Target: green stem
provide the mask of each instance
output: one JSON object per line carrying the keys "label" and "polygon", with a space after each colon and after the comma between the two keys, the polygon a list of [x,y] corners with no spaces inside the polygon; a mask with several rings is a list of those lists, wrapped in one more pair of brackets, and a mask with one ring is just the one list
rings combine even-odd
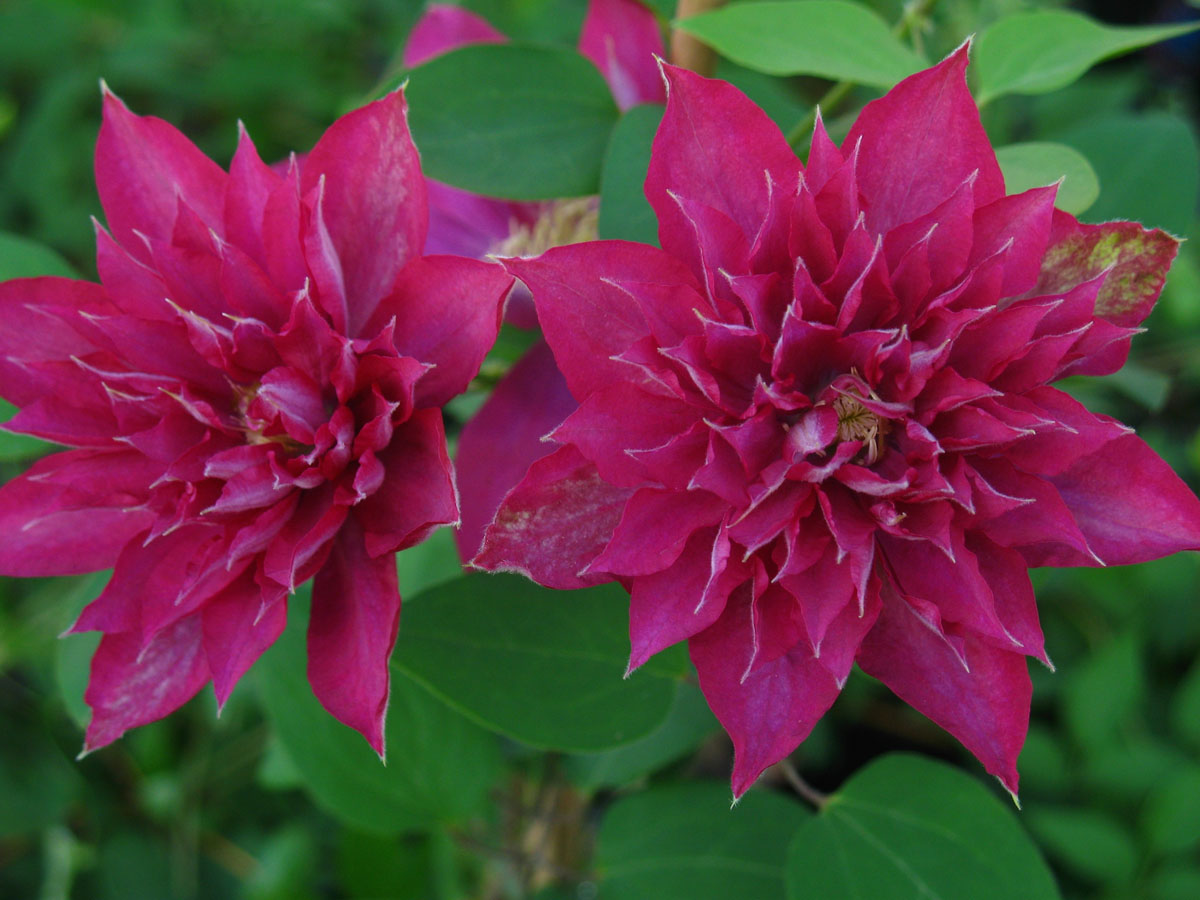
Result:
{"label": "green stem", "polygon": [[[858,83],[849,80],[836,83],[820,98],[809,113],[788,132],[787,141],[793,148],[798,150],[801,142],[805,140],[815,125],[818,112],[827,113],[837,107],[851,92]],[[938,0],[909,0],[905,4],[903,14],[891,31],[896,38],[903,40],[925,22]]]}

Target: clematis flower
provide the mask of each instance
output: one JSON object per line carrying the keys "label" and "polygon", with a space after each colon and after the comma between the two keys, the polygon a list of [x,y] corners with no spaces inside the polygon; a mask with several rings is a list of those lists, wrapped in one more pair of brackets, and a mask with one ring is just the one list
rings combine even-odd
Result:
{"label": "clematis flower", "polygon": [[865,108],[839,148],[818,121],[805,168],[766,116],[732,86],[665,65],[670,94],[645,185],[663,248],[613,241],[579,244],[504,264],[532,290],[546,339],[579,407],[548,436],[555,446],[504,499],[475,562],[484,569],[521,571],[551,588],[576,588],[614,580],[630,589],[631,671],[666,646],[687,638],[703,692],[734,744],[733,791],[740,796],[766,767],[792,752],[834,701],[855,663],[957,738],[1014,793],[1031,696],[1026,656],[1048,663],[1027,567],[1134,563],[1200,545],[1200,502],[1162,460],[1124,425],[1089,411],[1050,383],[1068,374],[1106,374],[1122,366],[1131,337],[1154,305],[1177,246],[1176,238],[1126,221],[1086,226],[1054,208],[1055,185],[1009,196],[965,83],[966,45],[942,62],[911,77]]}
{"label": "clematis flower", "polygon": [[494,264],[446,256],[421,256],[428,222],[424,185],[399,91],[337,120],[305,158],[277,172],[263,163],[244,130],[228,174],[164,121],[136,116],[107,89],[95,161],[97,185],[111,233],[96,225],[99,284],[60,278],[21,279],[0,286],[0,393],[23,409],[4,427],[75,447],[44,459],[0,490],[0,573],[32,577],[115,568],[103,593],[82,612],[70,631],[101,630],[86,698],[92,710],[84,751],[105,746],[128,729],[171,713],[211,679],[219,704],[284,626],[289,592],[314,578],[307,670],[315,695],[333,716],[359,731],[382,756],[390,655],[401,610],[394,554],[460,517],[439,408],[472,379],[495,338],[510,277]]}
{"label": "clematis flower", "polygon": [[[507,490],[518,482],[532,462],[550,450],[540,439],[577,406],[545,344],[539,340],[504,378],[477,415],[468,422],[460,437],[456,460],[464,502],[462,523],[455,536],[463,559],[471,559],[479,549],[484,530]],[[481,196],[427,178],[430,207],[429,250],[477,257],[538,255],[549,248],[597,239],[598,205],[594,196],[541,202],[517,202]],[[577,47],[604,75],[621,110],[640,104],[665,102],[665,89],[656,59],[664,54],[660,28],[653,12],[637,0],[590,0]],[[506,42],[507,38],[482,17],[460,7],[434,3],[414,26],[402,60],[409,69],[456,48],[473,44]],[[519,282],[509,296],[505,320],[520,329],[536,329],[539,323],[528,290]]]}

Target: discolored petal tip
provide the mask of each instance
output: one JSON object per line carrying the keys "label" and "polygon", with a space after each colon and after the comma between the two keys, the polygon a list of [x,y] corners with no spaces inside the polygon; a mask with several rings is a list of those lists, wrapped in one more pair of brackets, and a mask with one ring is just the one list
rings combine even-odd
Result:
{"label": "discolored petal tip", "polygon": [[1148,316],[1160,295],[1169,269],[1177,253],[1182,240],[1160,229],[1149,229],[1135,222],[1121,221],[1093,225],[1083,224],[1065,212],[1055,210],[1049,238],[1035,291],[1039,293],[1060,293],[1098,276],[1106,274],[1105,282],[1096,301],[1095,315],[1122,327],[1135,327]]}

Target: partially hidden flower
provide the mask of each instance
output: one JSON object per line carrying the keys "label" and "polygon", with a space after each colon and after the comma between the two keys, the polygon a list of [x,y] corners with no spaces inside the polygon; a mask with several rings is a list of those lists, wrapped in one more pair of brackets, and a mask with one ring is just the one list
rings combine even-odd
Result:
{"label": "partially hidden flower", "polygon": [[1176,238],[1126,221],[1086,226],[1054,208],[1055,185],[1009,196],[965,81],[966,45],[938,65],[912,76],[864,109],[839,149],[818,121],[804,168],[763,112],[730,85],[665,66],[670,95],[645,184],[663,249],[612,240],[571,246],[505,264],[533,292],[542,329],[579,407],[549,437],[554,447],[504,499],[475,562],[486,569],[519,571],[552,588],[576,588],[614,580],[630,589],[631,671],[666,646],[686,638],[707,700],[734,742],[734,794],[795,748],[834,701],[855,663],[955,736],[1013,792],[1032,699],[1026,656],[1048,663],[1027,567],[1134,563],[1200,545],[1200,502],[1165,463],[1124,425],[1088,410],[1050,383],[1068,374],[1108,374],[1123,365],[1131,336],[1151,310],[1177,247]]}
{"label": "partially hidden flower", "polygon": [[110,231],[96,225],[99,284],[60,278],[21,279],[0,284],[0,393],[23,409],[4,427],[75,447],[44,459],[0,490],[0,573],[31,577],[115,568],[103,593],[82,612],[71,631],[103,631],[85,698],[92,709],[84,750],[105,746],[130,728],[166,716],[211,680],[219,704],[284,626],[290,591],[314,578],[308,645],[308,679],[323,706],[383,754],[389,655],[396,637],[400,610],[395,553],[459,518],[454,475],[447,455],[440,407],[472,380],[498,331],[501,303],[513,280],[494,264],[446,256],[422,256],[428,220],[425,190],[401,92],[394,93],[337,120],[305,158],[275,170],[263,163],[244,129],[228,174],[161,119],[137,117],[107,89],[95,161],[97,184]]}
{"label": "partially hidden flower", "polygon": [[[518,482],[532,462],[550,450],[540,439],[577,406],[545,344],[539,340],[520,360],[461,433],[456,461],[464,500],[462,524],[455,534],[462,558],[471,559],[479,549],[484,530],[507,490]],[[518,202],[482,196],[429,179],[430,223],[429,250],[471,256],[536,256],[549,248],[597,239],[598,206],[596,197],[581,197],[539,202]],[[656,59],[664,54],[660,28],[654,13],[638,0],[589,0],[577,50],[599,68],[622,111],[638,104],[665,103],[665,88]],[[473,44],[506,42],[508,38],[481,16],[456,6],[434,3],[415,25],[403,55],[404,66],[412,68],[448,51]],[[520,329],[537,329],[538,322],[528,290],[518,283],[507,301],[506,321]]]}

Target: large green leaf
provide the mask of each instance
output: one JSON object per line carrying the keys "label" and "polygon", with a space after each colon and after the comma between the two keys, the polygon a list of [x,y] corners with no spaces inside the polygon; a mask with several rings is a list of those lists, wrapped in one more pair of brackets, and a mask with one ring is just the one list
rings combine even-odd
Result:
{"label": "large green leaf", "polygon": [[619,786],[683,757],[705,738],[720,727],[699,688],[686,683],[680,684],[668,716],[656,730],[637,741],[602,753],[574,755],[566,759],[566,770],[575,782],[583,787]]}
{"label": "large green leaf", "polygon": [[383,765],[361,736],[332,718],[313,696],[305,675],[304,627],[307,617],[296,612],[305,604],[294,602],[287,631],[253,668],[254,680],[279,741],[319,806],[355,827],[380,834],[395,834],[469,816],[485,808],[488,790],[498,775],[501,760],[494,737],[436,699],[393,666],[386,732],[388,764]]}
{"label": "large green leaf", "polygon": [[78,277],[69,263],[54,250],[42,244],[11,233],[0,232],[0,281],[17,278],[45,276]]}
{"label": "large green leaf", "polygon": [[1002,18],[985,31],[975,47],[974,71],[979,83],[978,102],[983,104],[1004,93],[1036,94],[1058,89],[1071,83],[1100,61],[1195,30],[1199,25],[1124,27],[1103,25],[1076,12],[1043,10],[1016,14]]}
{"label": "large green leaf", "polygon": [[629,743],[655,730],[667,716],[679,677],[687,670],[676,652],[662,653],[627,679],[622,677],[628,661],[627,594],[616,585],[566,592],[548,590],[518,576],[473,574],[433,588],[406,604],[393,664],[476,721],[532,746],[588,753]]}
{"label": "large green leaf", "polygon": [[698,781],[658,787],[620,799],[608,811],[600,828],[595,861],[601,878],[599,897],[605,900],[775,900],[783,894],[784,866],[789,838],[810,817],[804,807],[784,796],[763,790],[751,790],[731,809],[729,784]]}
{"label": "large green leaf", "polygon": [[790,848],[787,873],[788,897],[794,900],[817,897],[827,900],[870,898],[909,898],[927,900],[1038,900],[1060,896],[1049,869],[1009,808],[972,777],[945,764],[914,755],[896,754],[881,758],[859,771],[830,799],[823,812],[800,827]]}
{"label": "large green leaf", "polygon": [[602,160],[618,112],[607,84],[594,65],[574,51],[516,44],[467,46],[435,58],[411,71],[407,91],[410,104],[410,123],[425,175],[480,194],[522,200],[548,199],[597,193]]}
{"label": "large green leaf", "polygon": [[658,104],[633,107],[625,113],[613,131],[602,170],[598,228],[600,238],[628,240],[657,245],[657,219],[644,194],[643,187],[649,164],[652,143],[664,110]]}
{"label": "large green leaf", "polygon": [[1100,196],[1084,218],[1088,221],[1134,220],[1150,227],[1159,227],[1177,235],[1188,233],[1193,221],[1200,184],[1200,148],[1188,122],[1176,114],[1160,111],[1147,113],[1118,113],[1096,116],[1087,122],[1055,136],[1056,140],[1072,146],[1085,155],[1094,167],[1101,185]]}
{"label": "large green leaf", "polygon": [[1082,214],[1095,202],[1100,192],[1100,185],[1095,172],[1085,156],[1067,145],[1049,142],[1029,142],[1008,145],[996,149],[996,156],[1003,173],[1008,194],[1015,194],[1034,187],[1044,186],[1063,179],[1056,197],[1056,207],[1074,215]]}
{"label": "large green leaf", "polygon": [[744,66],[774,75],[811,75],[889,88],[901,79],[926,66],[926,62],[893,36],[887,24],[873,11],[859,4],[834,0],[811,0],[807,2],[762,2],[738,4],[683,20],[678,26],[708,44],[723,55]]}

